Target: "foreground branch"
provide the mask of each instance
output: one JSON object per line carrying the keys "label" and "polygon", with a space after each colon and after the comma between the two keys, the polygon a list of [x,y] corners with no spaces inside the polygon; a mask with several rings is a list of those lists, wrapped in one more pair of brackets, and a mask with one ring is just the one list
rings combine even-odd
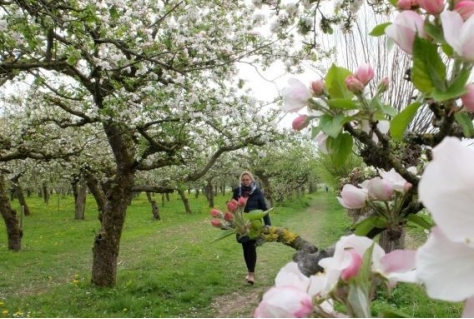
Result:
{"label": "foreground branch", "polygon": [[308,277],[319,272],[323,272],[323,268],[319,264],[319,260],[324,258],[333,256],[334,252],[334,247],[331,247],[324,250],[320,250],[315,246],[301,237],[296,233],[292,232],[285,228],[272,226],[268,227],[264,227],[261,234],[261,238],[266,242],[279,242],[292,248],[297,251],[293,257],[293,261],[297,263],[301,272]]}

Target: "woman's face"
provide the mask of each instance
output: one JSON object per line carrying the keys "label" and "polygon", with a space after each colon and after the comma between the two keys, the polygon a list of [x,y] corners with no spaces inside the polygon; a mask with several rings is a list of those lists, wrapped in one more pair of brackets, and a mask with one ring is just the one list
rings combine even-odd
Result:
{"label": "woman's face", "polygon": [[251,176],[245,175],[243,175],[241,179],[241,183],[242,185],[247,187],[250,186],[250,185],[252,181],[250,177]]}

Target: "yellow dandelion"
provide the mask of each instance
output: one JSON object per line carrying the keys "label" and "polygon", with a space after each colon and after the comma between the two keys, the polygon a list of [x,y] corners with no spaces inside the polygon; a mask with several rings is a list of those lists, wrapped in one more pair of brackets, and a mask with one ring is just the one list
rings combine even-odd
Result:
{"label": "yellow dandelion", "polygon": [[9,311],[7,310],[3,310],[2,313],[4,316],[8,315]]}
{"label": "yellow dandelion", "polygon": [[75,285],[79,283],[79,280],[78,279],[74,279],[73,281],[73,285],[74,283]]}

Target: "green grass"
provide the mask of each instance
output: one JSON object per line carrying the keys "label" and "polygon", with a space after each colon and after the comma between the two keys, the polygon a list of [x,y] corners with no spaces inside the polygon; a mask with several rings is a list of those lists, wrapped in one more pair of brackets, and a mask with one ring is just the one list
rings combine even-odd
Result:
{"label": "green grass", "polygon": [[[52,197],[49,205],[45,205],[38,197],[30,197],[28,201],[33,215],[25,218],[23,224],[24,231],[23,248],[20,252],[7,251],[5,227],[0,223],[0,313],[5,317],[210,317],[219,316],[219,312],[213,304],[220,298],[228,296],[226,303],[236,311],[226,313],[236,317],[251,316],[251,310],[258,302],[259,296],[272,285],[278,270],[290,260],[294,252],[291,248],[275,243],[268,243],[258,248],[257,281],[255,286],[248,286],[243,279],[246,273],[240,246],[231,237],[211,244],[220,231],[210,226],[209,210],[203,196],[189,198],[193,214],[186,215],[181,201],[173,194],[170,201],[160,208],[162,221],[152,221],[151,209],[144,195],[135,199],[129,209],[122,237],[118,267],[117,286],[112,289],[100,289],[89,286],[94,235],[100,229],[95,205],[92,198],[88,198],[85,221],[75,221],[71,197]],[[350,227],[350,221],[333,194],[320,193],[286,202],[272,212],[272,223],[277,226],[284,226],[299,233],[306,239],[323,248],[333,244]],[[390,299],[381,294],[374,303],[374,314],[385,308],[397,309],[411,316],[422,317],[460,316],[460,305],[434,301],[426,298],[421,287],[407,286],[398,286]],[[228,196],[217,195],[216,206],[223,209]],[[251,296],[252,300],[233,301],[234,296]]]}

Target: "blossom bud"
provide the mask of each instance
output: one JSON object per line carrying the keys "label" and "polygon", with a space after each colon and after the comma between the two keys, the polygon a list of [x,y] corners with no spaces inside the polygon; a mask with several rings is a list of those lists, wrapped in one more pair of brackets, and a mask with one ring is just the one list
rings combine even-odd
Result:
{"label": "blossom bud", "polygon": [[444,0],[417,0],[420,7],[424,9],[427,12],[433,15],[437,15],[441,13],[444,9]]}
{"label": "blossom bud", "polygon": [[321,96],[323,93],[325,89],[325,83],[323,79],[311,82],[311,87],[314,92],[315,95],[317,96]]}
{"label": "blossom bud", "polygon": [[367,189],[362,189],[355,186],[351,184],[345,184],[341,192],[341,197],[337,198],[340,204],[346,208],[351,209],[358,209],[362,208],[366,206],[366,202],[368,195]]}
{"label": "blossom bud", "polygon": [[390,81],[388,77],[385,77],[379,82],[378,87],[378,91],[381,93],[386,92],[388,89]]}
{"label": "blossom bud", "polygon": [[211,220],[211,225],[217,228],[221,228],[223,226],[221,221],[218,219],[215,219]]}
{"label": "blossom bud", "polygon": [[234,218],[234,215],[230,212],[226,212],[224,215],[224,220],[229,221],[227,222],[231,222]]}
{"label": "blossom bud", "polygon": [[307,127],[309,124],[308,116],[306,115],[299,115],[298,117],[293,120],[292,125],[293,130],[299,131]]}
{"label": "blossom bud", "polygon": [[465,21],[471,17],[474,13],[474,1],[470,0],[461,0],[456,4],[454,8],[461,16],[464,21]]}
{"label": "blossom bud", "polygon": [[242,197],[239,198],[237,202],[237,206],[240,207],[245,207],[247,200],[247,198],[246,198],[242,196]]}
{"label": "blossom bud", "polygon": [[345,83],[349,91],[356,93],[360,93],[362,92],[364,88],[364,84],[358,79],[353,75],[351,75],[346,78]]}
{"label": "blossom bud", "polygon": [[373,79],[374,75],[374,72],[372,67],[368,64],[363,64],[357,68],[354,74],[355,77],[365,85],[363,86],[367,85],[368,82]]}
{"label": "blossom bud", "polygon": [[418,4],[417,0],[398,0],[397,5],[398,8],[402,10],[410,10],[415,8],[419,5]]}
{"label": "blossom bud", "polygon": [[474,84],[468,84],[466,87],[467,91],[468,92],[461,96],[461,100],[463,104],[467,111],[472,112],[474,112]]}
{"label": "blossom bud", "polygon": [[233,214],[238,208],[238,202],[234,199],[233,199],[227,203],[227,207],[228,211],[232,212]]}
{"label": "blossom bud", "polygon": [[393,183],[390,182],[379,177],[376,177],[371,179],[367,185],[368,193],[371,197],[377,200],[386,201],[390,200],[394,192],[394,187]]}
{"label": "blossom bud", "polygon": [[219,210],[214,208],[214,210],[213,208],[210,212],[211,216],[217,218],[221,218],[223,217],[223,213]]}

